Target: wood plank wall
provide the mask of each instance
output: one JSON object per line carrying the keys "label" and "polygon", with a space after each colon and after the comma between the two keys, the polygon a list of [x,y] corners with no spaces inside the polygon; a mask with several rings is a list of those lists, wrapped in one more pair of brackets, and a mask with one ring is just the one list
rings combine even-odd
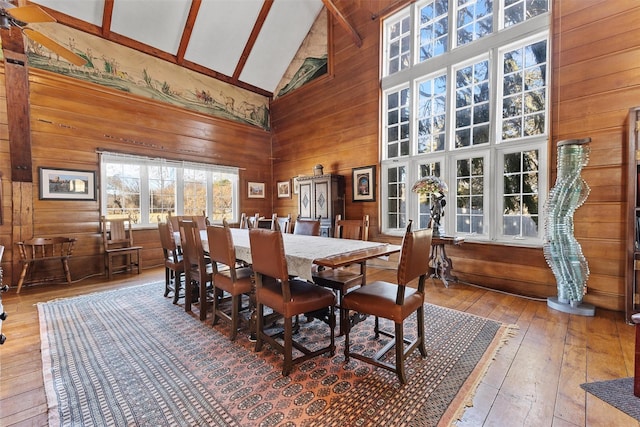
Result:
{"label": "wood plank wall", "polygon": [[[0,243],[7,247],[3,264],[6,278],[17,261],[13,253],[12,224],[14,214],[38,235],[76,235],[80,241],[72,265],[73,279],[101,272],[101,260],[98,236],[99,203],[38,201],[37,166],[98,170],[97,147],[117,150],[241,166],[242,212],[297,213],[296,198],[279,199],[274,196],[276,182],[311,173],[315,164],[323,164],[325,173],[344,174],[347,183],[346,216],[351,219],[370,214],[372,239],[398,242],[396,238],[379,234],[379,198],[374,202],[352,202],[351,168],[379,164],[379,64],[380,20],[371,16],[406,1],[335,0],[337,5],[364,41],[359,49],[341,25],[330,20],[330,75],[272,102],[272,133],[265,132],[37,70],[30,71],[34,180],[32,188],[13,187],[6,172],[2,176],[4,226],[0,226]],[[550,153],[551,186],[555,179],[555,144],[559,139],[592,137],[591,161],[582,174],[592,189],[587,202],[575,213],[575,233],[589,262],[591,272],[585,301],[600,307],[622,310],[624,306],[626,151],[626,119],[628,108],[640,104],[640,25],[640,4],[623,0],[565,0],[553,2],[552,113]],[[544,259],[541,248],[525,248],[491,244],[469,243],[449,249],[456,273],[463,281],[540,298],[557,295],[555,280]],[[0,101],[0,172],[9,171],[6,103]],[[144,247],[144,262],[150,264],[160,261],[155,229],[135,234]],[[246,181],[267,182],[267,199],[246,199]],[[25,212],[13,204],[12,190],[32,192],[33,212]],[[4,84],[0,80],[0,98],[5,101]]]}
{"label": "wood plank wall", "polygon": [[[600,307],[620,310],[624,309],[625,221],[626,116],[629,107],[640,104],[640,25],[640,3],[621,0],[564,0],[553,2],[553,88],[550,94],[553,122],[549,148],[551,173],[550,186],[555,182],[556,140],[589,136],[593,139],[591,160],[583,175],[592,189],[588,200],[575,214],[575,233],[589,262],[590,274],[585,301]],[[370,16],[393,6],[397,1],[336,0],[336,4],[363,39],[363,47],[356,47],[348,33],[334,21],[331,25],[333,74],[274,101],[272,107],[274,170],[274,179],[284,179],[300,174],[309,174],[316,163],[324,164],[326,172],[344,174],[347,182],[346,212],[349,219],[369,213],[373,227],[371,239],[393,241],[397,239],[379,235],[379,202],[351,203],[351,168],[379,163],[379,65],[380,21]],[[541,248],[528,248],[489,244],[467,243],[447,250],[452,258],[456,274],[464,281],[520,294],[544,298],[557,295],[556,282],[544,258]],[[291,200],[276,200],[276,210],[295,209],[295,197]]]}
{"label": "wood plank wall", "polygon": [[[73,280],[103,273],[102,243],[99,228],[100,205],[99,201],[61,201],[39,200],[38,167],[78,169],[96,171],[99,179],[99,149],[240,167],[240,211],[271,213],[271,187],[267,188],[266,199],[247,199],[247,181],[271,182],[270,149],[270,132],[253,127],[211,117],[77,80],[35,69],[30,69],[30,106],[32,137],[33,183],[22,183],[12,186],[9,180],[10,174],[4,173],[2,178],[4,224],[0,228],[0,243],[6,246],[3,264],[6,283],[16,284],[19,257],[12,240],[12,227],[26,232],[13,231],[13,235],[45,237],[59,235],[76,237],[78,241],[70,265]],[[162,265],[162,254],[156,227],[134,232],[135,243],[144,246],[142,253],[143,266]],[[9,171],[5,84],[0,81],[0,171]],[[21,196],[32,200],[33,211],[12,206],[12,200],[22,200],[11,190],[26,192]],[[4,69],[0,67],[0,79],[4,78]]]}

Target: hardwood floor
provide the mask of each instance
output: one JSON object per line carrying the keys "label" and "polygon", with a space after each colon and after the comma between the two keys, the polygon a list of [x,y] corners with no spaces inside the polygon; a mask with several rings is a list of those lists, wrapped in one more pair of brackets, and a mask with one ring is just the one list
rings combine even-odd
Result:
{"label": "hardwood floor", "polygon": [[[582,390],[580,383],[633,376],[634,328],[624,322],[623,313],[597,309],[595,318],[571,315],[548,309],[546,302],[528,299],[487,290],[465,284],[453,283],[446,289],[441,282],[430,281],[427,285],[427,298],[429,302],[519,326],[518,331],[499,352],[477,390],[472,408],[468,408],[458,426],[640,426],[637,421]],[[105,283],[103,277],[86,279],[78,283],[23,288],[21,295],[15,295],[15,287],[3,295],[3,304],[8,317],[1,327],[8,340],[0,348],[0,426],[47,426],[47,407],[43,383],[38,318],[35,303],[49,300],[165,279],[163,269],[144,270],[141,275],[117,275],[114,281]],[[368,268],[368,280],[384,279],[394,280],[396,271]]]}

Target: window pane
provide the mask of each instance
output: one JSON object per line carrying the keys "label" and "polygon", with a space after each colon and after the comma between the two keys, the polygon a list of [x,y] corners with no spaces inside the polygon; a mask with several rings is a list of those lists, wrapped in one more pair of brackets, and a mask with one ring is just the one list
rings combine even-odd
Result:
{"label": "window pane", "polygon": [[504,154],[503,201],[503,234],[509,236],[536,237],[538,233],[539,211],[538,185],[539,173],[539,154],[537,150]]}
{"label": "window pane", "polygon": [[456,175],[456,232],[461,233],[469,233],[484,234],[484,159],[480,157],[476,158],[464,159],[457,160]]}
{"label": "window pane", "polygon": [[448,0],[435,0],[425,4],[419,11],[420,20],[419,25],[419,57],[418,61],[422,62],[430,58],[441,55],[447,51],[448,45]]}
{"label": "window pane", "polygon": [[392,229],[406,228],[405,192],[406,182],[406,168],[403,166],[389,168],[387,172],[387,213],[388,227]]}
{"label": "window pane", "polygon": [[539,15],[548,11],[548,0],[505,0],[504,22],[503,24],[505,28]]}
{"label": "window pane", "polygon": [[168,214],[175,215],[176,187],[176,169],[172,167],[158,166],[151,166],[148,168],[149,178],[149,212],[146,221],[150,223],[166,222]]}
{"label": "window pane", "polygon": [[545,40],[531,44],[503,53],[503,96],[502,105],[503,115],[502,130],[502,140],[506,140],[544,134],[546,127],[546,120],[547,54],[547,42]]}
{"label": "window pane", "polygon": [[410,66],[410,46],[411,42],[410,33],[410,20],[409,16],[405,16],[390,24],[386,28],[386,39],[387,53],[386,57],[387,65],[387,76],[407,68]]}
{"label": "window pane", "polygon": [[[422,195],[414,193],[418,200],[418,223],[416,228],[428,228],[431,218],[431,212],[430,212],[432,200],[431,195]],[[431,162],[419,164],[419,173],[418,178],[421,178],[429,176],[433,176],[442,177],[442,173],[441,162]]]}
{"label": "window pane", "polygon": [[[464,67],[456,71],[456,128],[455,148],[461,148],[486,143],[489,139],[489,128],[488,124],[490,119],[488,86],[489,78],[489,63],[487,59],[469,66]],[[476,132],[477,128],[482,130]]]}
{"label": "window pane", "polygon": [[106,217],[113,217],[130,216],[134,224],[141,223],[140,201],[141,197],[140,172],[140,166],[135,164],[106,164]]}
{"label": "window pane", "polygon": [[460,46],[481,38],[493,32],[493,0],[458,0],[458,4],[456,16],[457,44]]}
{"label": "window pane", "polygon": [[213,207],[211,220],[215,222],[222,222],[223,219],[229,219],[233,218],[233,185],[234,177],[228,174],[220,173],[214,173],[213,176],[212,190],[213,196]]}
{"label": "window pane", "polygon": [[405,156],[410,154],[409,149],[410,128],[409,124],[410,116],[410,110],[408,106],[409,100],[409,88],[392,91],[386,93],[386,110],[385,114],[386,120],[386,141],[387,147],[386,152],[387,158],[395,158],[399,156]]}
{"label": "window pane", "polygon": [[446,117],[446,75],[442,75],[419,83],[418,88],[418,98],[417,125],[419,132],[419,143],[417,147],[418,153],[430,153],[444,150],[444,141]]}
{"label": "window pane", "polygon": [[185,169],[183,172],[184,185],[183,202],[184,206],[183,211],[183,215],[203,215],[207,210],[207,179],[206,172],[202,170]]}

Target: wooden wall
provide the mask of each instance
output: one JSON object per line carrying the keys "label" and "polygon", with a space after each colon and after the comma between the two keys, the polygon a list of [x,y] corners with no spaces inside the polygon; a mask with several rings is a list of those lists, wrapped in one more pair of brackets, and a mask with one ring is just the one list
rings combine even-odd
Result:
{"label": "wooden wall", "polygon": [[[592,189],[588,200],[575,214],[575,233],[589,262],[590,274],[585,302],[601,307],[619,310],[624,308],[625,220],[626,116],[629,108],[640,103],[640,3],[621,0],[564,0],[553,2],[553,88],[550,94],[552,117],[550,145],[551,185],[555,182],[556,142],[562,139],[592,137],[592,159],[582,175]],[[372,217],[372,239],[394,241],[398,239],[379,235],[379,202],[351,203],[351,168],[379,163],[379,65],[380,21],[370,16],[399,3],[395,1],[337,0],[336,4],[363,39],[363,46],[358,49],[345,29],[333,20],[332,27],[332,75],[274,101],[272,109],[274,166],[274,179],[286,179],[301,173],[308,174],[316,163],[324,164],[326,171],[345,175],[347,183],[347,218],[354,218],[366,213]],[[545,260],[541,249],[477,243],[466,243],[458,247],[448,248],[457,275],[464,281],[524,295],[544,298],[557,295],[556,281]],[[275,200],[277,210],[294,210],[295,196],[292,201]]]}
{"label": "wooden wall", "polygon": [[[358,48],[347,30],[333,19],[330,25],[330,74],[272,102],[272,133],[194,113],[37,70],[30,71],[34,183],[30,185],[11,183],[7,172],[2,177],[4,225],[0,226],[0,243],[7,247],[3,264],[6,274],[16,262],[12,249],[14,237],[24,229],[36,235],[72,235],[79,238],[78,250],[71,264],[74,279],[101,272],[101,260],[98,236],[99,202],[59,202],[38,200],[37,166],[98,170],[97,148],[241,166],[241,211],[295,215],[297,198],[279,199],[274,196],[276,182],[311,173],[315,164],[323,164],[325,173],[344,174],[347,183],[346,216],[353,219],[369,213],[372,222],[371,239],[398,242],[397,238],[379,234],[379,201],[352,203],[351,168],[379,164],[379,68],[380,20],[371,16],[391,9],[397,0],[334,0],[363,41]],[[550,157],[551,186],[555,179],[555,143],[560,139],[592,137],[591,161],[582,174],[592,189],[586,204],[575,213],[575,233],[589,262],[591,272],[585,301],[600,307],[621,310],[624,306],[626,181],[626,119],[628,108],[640,104],[640,3],[623,0],[565,0],[553,2],[553,37]],[[454,260],[455,273],[464,281],[516,293],[543,298],[557,294],[555,279],[543,257],[542,249],[480,243],[467,243],[447,250]],[[4,83],[0,84],[0,172],[9,171],[7,125]],[[136,233],[137,240],[144,246],[144,262],[149,265],[159,262],[155,229]],[[246,181],[267,182],[267,199],[246,199]]]}
{"label": "wooden wall", "polygon": [[[267,188],[266,199],[247,199],[247,181],[271,182],[271,166],[269,156],[264,154],[270,152],[270,133],[261,129],[211,117],[62,76],[31,68],[29,76],[33,183],[9,183],[10,174],[4,173],[2,182],[4,223],[0,228],[0,243],[6,246],[4,258],[5,282],[13,276],[12,284],[16,284],[19,257],[14,245],[15,241],[36,236],[43,237],[59,235],[75,237],[79,240],[70,263],[73,280],[103,273],[102,243],[99,231],[100,201],[62,201],[38,200],[38,167],[81,169],[96,171],[99,179],[99,162],[98,149],[240,167],[240,211],[271,213],[271,187]],[[143,267],[162,264],[162,254],[156,227],[134,232],[135,243],[144,246],[142,253]],[[6,98],[3,69],[0,68],[0,167],[0,171],[9,171]]]}

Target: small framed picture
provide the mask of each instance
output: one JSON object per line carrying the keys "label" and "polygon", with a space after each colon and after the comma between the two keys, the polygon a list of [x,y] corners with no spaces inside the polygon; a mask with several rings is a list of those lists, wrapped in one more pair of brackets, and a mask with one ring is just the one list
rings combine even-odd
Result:
{"label": "small framed picture", "polygon": [[252,182],[248,182],[248,198],[265,198],[265,185],[264,183]]}
{"label": "small framed picture", "polygon": [[39,167],[39,176],[40,180],[39,185],[40,192],[39,196],[40,200],[96,200],[96,171],[90,171]]}
{"label": "small framed picture", "polygon": [[298,194],[299,190],[299,184],[298,177],[294,177],[293,179],[292,177],[293,185],[293,194]]}
{"label": "small framed picture", "polygon": [[277,182],[277,197],[280,198],[290,198],[291,196],[291,185],[290,181],[281,181]]}
{"label": "small framed picture", "polygon": [[352,169],[353,193],[353,202],[375,201],[376,188],[375,165]]}

